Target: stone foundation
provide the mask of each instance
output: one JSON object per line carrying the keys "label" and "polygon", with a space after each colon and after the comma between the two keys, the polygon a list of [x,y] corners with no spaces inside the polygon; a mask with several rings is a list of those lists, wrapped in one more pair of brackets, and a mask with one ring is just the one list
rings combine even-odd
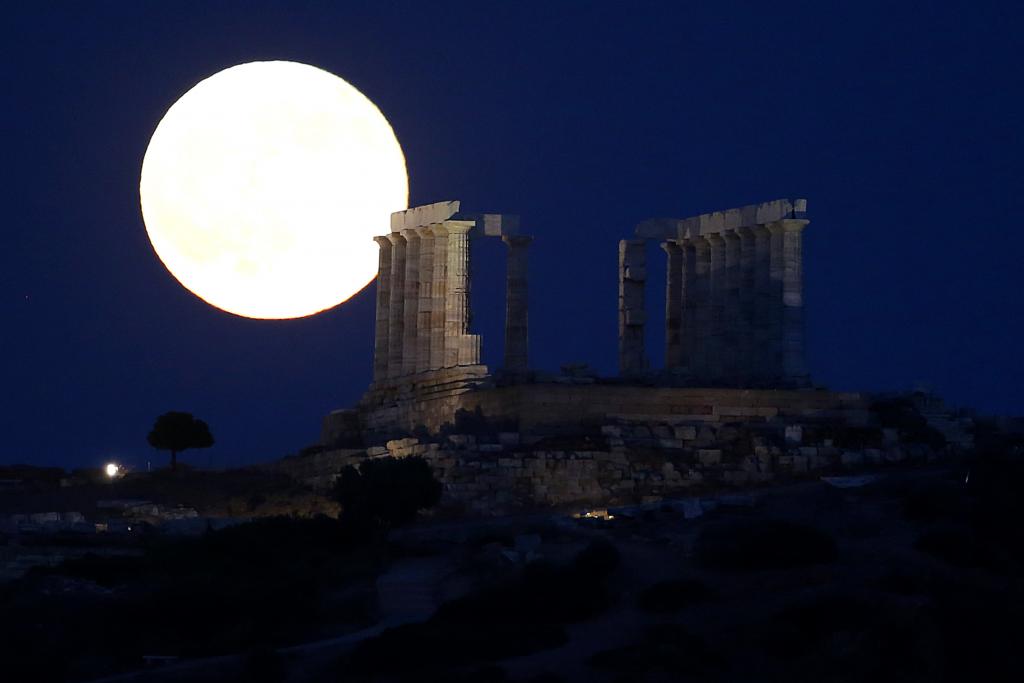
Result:
{"label": "stone foundation", "polygon": [[[764,390],[708,389],[591,383],[528,383],[494,387],[483,366],[457,368],[421,374],[391,385],[375,385],[360,405],[360,420],[368,446],[415,433],[435,434],[455,427],[457,413],[473,414],[486,422],[529,435],[576,433],[615,420],[679,422],[684,421],[717,422],[818,419],[836,419],[848,424],[866,424],[869,410],[861,394],[808,390]],[[324,434],[335,432],[332,420],[341,419],[332,415],[325,420]]]}

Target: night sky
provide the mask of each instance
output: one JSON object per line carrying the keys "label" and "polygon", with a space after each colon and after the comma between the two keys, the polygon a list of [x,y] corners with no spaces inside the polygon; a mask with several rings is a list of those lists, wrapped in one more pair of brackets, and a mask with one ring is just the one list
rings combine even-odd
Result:
{"label": "night sky", "polygon": [[[808,363],[817,384],[852,391],[931,387],[953,403],[997,414],[1023,414],[1024,222],[1021,65],[1024,6],[1020,3],[849,2],[767,3],[399,3],[126,2],[16,3],[2,22],[3,244],[0,254],[0,434],[0,462],[92,466],[112,457],[142,466],[165,462],[144,440],[157,414],[185,409],[208,421],[218,441],[216,448],[183,456],[186,463],[220,466],[272,459],[316,441],[323,414],[355,402],[370,382],[374,286],[339,307],[308,319],[270,322],[239,318],[213,308],[180,287],[150,247],[139,212],[138,175],[149,138],[165,110],[199,80],[238,63],[279,58],[312,64],[344,77],[374,101],[391,122],[408,158],[411,205],[458,198],[468,210],[519,213],[531,245],[531,355],[538,368],[582,361],[609,375],[616,367],[616,242],[646,217],[681,217],[784,197],[808,197],[811,224],[804,236]],[[488,361],[500,359],[503,286],[500,244],[480,245],[474,306]],[[662,305],[662,258],[656,258],[650,288],[652,312]],[[662,357],[657,314],[649,341],[654,363]]]}

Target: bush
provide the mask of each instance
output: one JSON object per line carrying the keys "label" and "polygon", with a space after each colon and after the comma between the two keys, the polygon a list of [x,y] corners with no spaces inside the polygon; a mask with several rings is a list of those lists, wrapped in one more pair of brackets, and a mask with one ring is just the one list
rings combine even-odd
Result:
{"label": "bush", "polygon": [[688,677],[710,673],[722,668],[724,663],[721,657],[709,647],[703,638],[688,631],[685,627],[675,624],[662,624],[647,627],[639,640],[630,645],[598,652],[589,659],[589,664],[596,668],[625,673],[633,676],[640,672],[658,670],[675,677]]}
{"label": "bush", "polygon": [[697,563],[709,568],[740,571],[754,570],[781,569],[832,562],[836,559],[838,553],[836,543],[831,536],[815,527],[781,520],[738,520],[709,525],[698,536],[694,549]]}
{"label": "bush", "polygon": [[343,508],[344,519],[355,525],[375,524],[388,528],[405,524],[414,520],[418,511],[432,507],[439,502],[443,486],[435,480],[429,464],[421,457],[394,458],[385,457],[363,461],[358,468],[349,465],[343,469],[335,485],[334,496]]}
{"label": "bush", "polygon": [[712,593],[711,589],[702,581],[694,579],[678,579],[659,582],[643,590],[638,597],[638,606],[644,611],[652,613],[668,613],[675,612],[708,599]]}
{"label": "bush", "polygon": [[917,410],[911,400],[904,398],[878,400],[872,403],[870,408],[878,417],[883,427],[898,429],[902,441],[906,442],[926,445],[934,450],[942,450],[946,445],[946,438],[942,433],[928,425],[927,421]]}
{"label": "bush", "polygon": [[992,559],[988,547],[976,537],[969,528],[960,526],[948,526],[930,530],[922,535],[915,543],[916,549],[959,568],[990,566]]}
{"label": "bush", "polygon": [[932,522],[944,519],[963,518],[966,512],[966,491],[962,482],[933,482],[915,487],[908,493],[903,503],[903,512],[907,519],[918,522]]}
{"label": "bush", "polygon": [[355,649],[348,663],[358,673],[415,673],[419,676],[434,676],[454,667],[490,662],[561,646],[569,640],[563,625],[595,617],[608,609],[611,599],[604,579],[618,566],[619,554],[616,548],[603,539],[593,542],[578,554],[567,567],[541,561],[528,564],[515,579],[446,603],[427,622],[390,629],[379,636],[362,642]]}
{"label": "bush", "polygon": [[582,574],[587,574],[592,577],[603,578],[611,574],[618,566],[620,562],[620,554],[617,548],[608,540],[601,538],[594,540],[573,559],[573,569]]}

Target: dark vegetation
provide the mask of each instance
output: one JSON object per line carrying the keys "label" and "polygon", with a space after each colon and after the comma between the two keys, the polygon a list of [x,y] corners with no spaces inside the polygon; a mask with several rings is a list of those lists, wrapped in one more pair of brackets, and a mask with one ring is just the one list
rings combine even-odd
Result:
{"label": "dark vegetation", "polygon": [[733,571],[750,571],[770,569],[783,569],[832,562],[837,558],[837,547],[834,539],[828,534],[812,526],[783,520],[750,518],[720,522],[709,525],[698,537],[694,548],[695,560],[704,568]]}
{"label": "dark vegetation", "polygon": [[170,464],[172,470],[177,467],[177,454],[188,449],[198,449],[211,447],[214,443],[214,439],[206,422],[198,419],[189,413],[176,411],[172,411],[161,415],[157,418],[152,429],[147,436],[148,444],[158,450],[170,450],[171,458]]}
{"label": "dark vegetation", "polygon": [[[280,646],[328,637],[370,626],[376,617],[374,580],[386,563],[388,551],[384,534],[389,527],[410,521],[417,511],[436,503],[440,490],[422,459],[383,459],[364,463],[361,472],[346,472],[341,497],[348,504],[341,519],[326,517],[267,517],[188,539],[153,535],[140,541],[137,554],[72,558],[53,569],[35,569],[27,577],[0,589],[0,646],[6,672],[13,672],[11,680],[54,681],[77,680],[140,667],[144,655],[200,657],[233,653],[246,655],[244,666],[251,669],[248,681],[277,680],[283,664],[272,651]],[[190,475],[180,470],[159,475],[176,481]]]}
{"label": "dark vegetation", "polygon": [[[384,562],[383,548],[355,541],[339,521],[324,517],[309,519],[269,518],[210,533],[196,540],[151,540],[141,557],[88,557],[68,561],[54,570],[36,571],[0,595],[0,640],[7,652],[4,666],[32,672],[31,680],[49,681],[82,679],[114,670],[139,667],[143,655],[203,656],[248,651],[257,646],[278,646],[365,626],[371,622],[373,605],[372,580]],[[59,595],[69,583],[79,588],[72,597]],[[46,656],[55,650],[63,653],[60,658]]]}
{"label": "dark vegetation", "polygon": [[372,527],[387,529],[409,523],[414,520],[418,512],[432,507],[439,502],[443,486],[434,479],[429,465],[423,458],[417,457],[398,458],[384,457],[365,461],[358,467],[346,466],[335,484],[334,497],[341,504],[346,524],[366,528]]}
{"label": "dark vegetation", "polygon": [[589,664],[597,669],[606,670],[627,676],[626,680],[636,680],[631,677],[650,672],[662,673],[676,680],[715,674],[723,668],[724,658],[722,654],[711,648],[705,638],[694,633],[690,628],[677,624],[655,624],[646,627],[639,638],[631,644],[599,652],[590,658]]}
{"label": "dark vegetation", "polygon": [[875,400],[869,408],[877,417],[883,428],[897,428],[901,442],[925,445],[936,451],[941,451],[946,445],[946,438],[939,431],[928,425],[926,420],[917,409],[910,398],[902,397],[898,398]]}
{"label": "dark vegetation", "polygon": [[693,605],[708,601],[715,594],[705,581],[697,579],[675,579],[659,582],[646,588],[639,594],[637,602],[639,608],[647,612],[658,614],[665,614],[678,612]]}
{"label": "dark vegetation", "polygon": [[425,676],[443,680],[459,667],[524,655],[565,644],[568,640],[565,625],[597,617],[610,607],[613,598],[608,586],[608,578],[619,564],[619,553],[608,541],[595,541],[578,553],[568,565],[562,566],[543,561],[528,564],[513,578],[463,598],[447,603],[427,622],[390,629],[379,636],[361,643],[343,665],[345,671],[361,675],[367,681],[380,674],[395,674],[415,678]]}

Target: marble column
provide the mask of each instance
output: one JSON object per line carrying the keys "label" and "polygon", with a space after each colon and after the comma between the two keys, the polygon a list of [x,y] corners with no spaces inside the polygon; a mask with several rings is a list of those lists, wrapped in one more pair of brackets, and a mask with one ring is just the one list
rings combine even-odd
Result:
{"label": "marble column", "polygon": [[681,340],[682,352],[682,364],[693,376],[696,350],[699,346],[699,332],[697,327],[696,304],[697,300],[696,283],[697,266],[696,261],[696,250],[691,240],[677,240],[680,247],[683,282],[682,293],[682,310],[681,317],[682,323]]}
{"label": "marble column", "polygon": [[446,330],[445,367],[479,364],[480,348],[479,335],[469,335],[470,317],[470,279],[469,274],[470,256],[469,233],[473,226],[473,221],[445,221],[448,231],[447,259]]}
{"label": "marble column", "polygon": [[644,326],[646,321],[645,300],[644,292],[646,279],[644,240],[621,240],[619,244],[619,365],[621,374],[626,375],[642,373],[647,370],[648,365],[644,349]]}
{"label": "marble column", "polygon": [[781,352],[781,372],[785,385],[795,387],[802,387],[809,385],[809,376],[805,365],[804,350],[803,290],[802,273],[802,233],[809,221],[804,219],[786,219],[778,222],[783,232],[783,298]]}
{"label": "marble column", "polygon": [[430,333],[430,368],[436,370],[445,367],[446,359],[446,303],[447,281],[447,256],[448,230],[442,222],[430,225],[433,236],[433,254],[432,303]]}
{"label": "marble column", "polygon": [[740,356],[741,328],[740,293],[741,276],[740,251],[740,239],[734,230],[727,230],[722,233],[725,244],[724,256],[725,280],[723,312],[722,358],[723,380],[730,386],[738,386],[740,377]]}
{"label": "marble column", "polygon": [[736,231],[740,242],[739,252],[740,269],[739,298],[739,321],[737,351],[737,364],[738,378],[741,386],[749,386],[757,370],[755,318],[756,291],[756,241],[753,231],[749,228],[741,228]]}
{"label": "marble column", "polygon": [[389,312],[388,377],[394,378],[403,375],[404,309],[406,259],[406,239],[398,233],[392,233],[387,236],[392,245],[392,261]]}
{"label": "marble column", "polygon": [[382,382],[388,375],[389,319],[392,254],[392,243],[385,235],[372,238],[379,245],[379,262],[377,279],[375,329],[373,372],[374,382]]}
{"label": "marble column", "polygon": [[723,376],[723,368],[727,354],[725,347],[725,319],[726,283],[725,241],[721,234],[710,234],[705,236],[710,248],[709,274],[710,288],[709,325],[709,351],[707,355],[707,363],[710,379],[715,383],[720,382]]}
{"label": "marble column", "polygon": [[711,338],[711,285],[710,278],[711,256],[710,242],[703,237],[698,237],[690,241],[693,252],[692,296],[687,293],[687,302],[691,304],[693,321],[692,330],[692,337],[694,344],[691,354],[691,371],[698,380],[707,381],[712,377],[710,356],[713,348],[713,342]]}
{"label": "marble column", "polygon": [[415,229],[407,229],[402,231],[402,235],[406,240],[406,264],[404,286],[405,291],[404,304],[403,351],[402,375],[410,375],[415,373],[417,365],[419,286],[420,239]]}
{"label": "marble column", "polygon": [[432,332],[432,327],[434,260],[434,237],[430,227],[421,227],[416,230],[419,240],[419,268],[418,272],[419,280],[417,320],[417,333],[416,372],[424,372],[430,369]]}
{"label": "marble column", "polygon": [[682,365],[682,334],[683,258],[681,247],[674,241],[665,241],[660,245],[666,254],[666,285],[665,308],[665,369],[670,370],[679,369]]}
{"label": "marble column", "polygon": [[522,372],[528,370],[528,263],[527,248],[532,240],[531,236],[503,236],[503,241],[509,248],[506,265],[506,311],[505,334],[504,365],[507,371]]}

